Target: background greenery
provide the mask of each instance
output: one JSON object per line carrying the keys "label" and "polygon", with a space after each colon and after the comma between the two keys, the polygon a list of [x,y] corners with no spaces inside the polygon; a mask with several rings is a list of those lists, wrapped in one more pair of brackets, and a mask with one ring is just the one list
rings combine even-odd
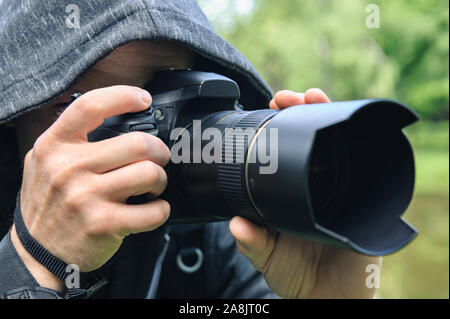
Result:
{"label": "background greenery", "polygon": [[[414,198],[404,217],[420,231],[420,235],[407,248],[384,258],[381,286],[378,292],[379,298],[449,298],[449,123],[449,2],[445,0],[384,0],[374,1],[324,0],[285,0],[281,1],[259,0],[198,0],[220,34],[247,56],[275,91],[281,89],[304,91],[311,87],[320,87],[334,100],[345,100],[378,97],[387,97],[405,102],[419,113],[421,121],[406,130],[415,150],[417,178]],[[379,7],[380,28],[367,28],[366,21],[371,12],[366,12],[366,7],[373,3]]]}

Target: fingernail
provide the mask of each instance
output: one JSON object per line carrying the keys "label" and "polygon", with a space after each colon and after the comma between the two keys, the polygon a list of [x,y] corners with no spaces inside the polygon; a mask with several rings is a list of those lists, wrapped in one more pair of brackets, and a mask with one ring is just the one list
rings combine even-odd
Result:
{"label": "fingernail", "polygon": [[145,104],[150,105],[152,101],[152,98],[149,92],[145,90],[140,90],[139,94],[141,99]]}
{"label": "fingernail", "polygon": [[325,93],[319,88],[311,88],[306,91],[306,92],[317,91],[315,92],[321,93]]}

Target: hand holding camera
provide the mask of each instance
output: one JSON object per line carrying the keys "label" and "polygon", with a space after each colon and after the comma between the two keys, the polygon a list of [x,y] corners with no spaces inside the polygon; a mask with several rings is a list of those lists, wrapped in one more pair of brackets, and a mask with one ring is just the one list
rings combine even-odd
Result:
{"label": "hand holding camera", "polygon": [[[381,265],[382,258],[366,256],[343,249],[324,245],[287,234],[275,232],[256,225],[240,217],[234,217],[230,223],[230,230],[235,237],[237,246],[240,252],[247,256],[255,267],[264,274],[265,278],[271,289],[281,297],[290,298],[372,298],[375,291],[365,286],[365,267],[369,264]],[[269,104],[272,109],[282,109],[297,105],[320,103],[326,103],[331,102],[324,92],[319,89],[309,89],[304,94],[290,91],[279,91]],[[352,278],[351,283],[347,278]]]}
{"label": "hand holding camera", "polygon": [[[82,272],[94,270],[108,261],[118,249],[124,237],[132,233],[152,230],[158,227],[166,221],[170,212],[170,206],[166,201],[159,199],[139,205],[128,205],[125,200],[130,196],[149,193],[156,197],[162,193],[166,186],[167,177],[163,168],[169,161],[170,153],[166,145],[157,137],[139,132],[135,132],[107,140],[91,143],[87,141],[87,134],[101,124],[105,118],[124,113],[141,111],[150,107],[151,99],[149,93],[139,88],[127,86],[115,86],[90,91],[71,104],[48,130],[38,138],[33,148],[26,156],[20,204],[24,221],[30,233],[40,244],[57,257],[67,263],[77,264]],[[40,284],[47,287],[62,290],[62,283],[23,249],[14,230],[12,236],[13,243],[27,266]]]}

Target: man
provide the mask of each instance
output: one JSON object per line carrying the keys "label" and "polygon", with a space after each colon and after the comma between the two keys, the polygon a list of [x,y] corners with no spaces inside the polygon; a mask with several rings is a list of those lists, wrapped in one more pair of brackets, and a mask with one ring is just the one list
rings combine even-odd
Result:
{"label": "man", "polygon": [[[141,89],[158,70],[190,68],[220,73],[235,79],[243,91],[242,104],[249,107],[269,105],[273,108],[284,108],[295,105],[330,101],[320,89],[311,89],[301,95],[287,90],[279,92],[270,101],[270,91],[247,60],[213,32],[205,17],[193,1],[79,1],[74,9],[80,21],[68,21],[71,3],[67,1],[30,1],[21,3],[11,0],[4,0],[0,5],[0,29],[2,45],[0,49],[1,101],[0,121],[16,131],[19,158],[24,161],[22,183],[17,207],[31,236],[46,250],[67,264],[76,264],[82,272],[91,274],[88,279],[103,277],[108,279],[109,285],[97,293],[97,297],[145,297],[184,296],[165,286],[170,275],[158,266],[164,258],[164,224],[170,214],[170,204],[160,199],[144,204],[126,205],[127,197],[148,193],[156,197],[164,191],[168,179],[163,168],[170,159],[170,151],[157,137],[137,132],[94,143],[87,142],[87,134],[111,116],[144,110],[151,105],[151,93]],[[237,216],[231,222],[206,225],[202,230],[206,284],[197,296],[208,298],[260,298],[280,296],[286,298],[348,297],[372,297],[374,291],[365,286],[365,267],[380,260],[273,232],[259,227]],[[17,236],[16,222],[0,243],[0,292],[5,297],[29,296],[46,297],[61,297],[66,291],[65,283],[29,254]],[[82,96],[66,108],[73,92],[84,92]],[[232,241],[228,227],[237,242]],[[4,153],[13,156],[12,149]],[[4,216],[13,212],[4,210]]]}

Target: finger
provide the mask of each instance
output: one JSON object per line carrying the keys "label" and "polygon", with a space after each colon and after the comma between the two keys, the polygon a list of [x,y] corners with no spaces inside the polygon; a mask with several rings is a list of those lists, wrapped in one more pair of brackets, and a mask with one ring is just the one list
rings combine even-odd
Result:
{"label": "finger", "polygon": [[283,109],[291,106],[305,104],[304,95],[303,93],[298,93],[288,90],[283,90],[276,93],[272,101],[271,100],[271,105],[276,106],[275,108]]}
{"label": "finger", "polygon": [[278,105],[275,103],[275,99],[273,97],[269,104],[269,108],[272,109],[279,109]]}
{"label": "finger", "polygon": [[117,201],[125,202],[128,197],[149,193],[155,197],[159,196],[165,189],[167,185],[167,175],[163,168],[156,164],[150,161],[141,161],[109,172],[101,175],[100,180],[101,185],[106,185],[103,191],[105,195],[110,199]]}
{"label": "finger", "polygon": [[169,203],[161,199],[159,199],[143,204],[133,205],[118,203],[115,210],[111,212],[112,216],[109,216],[111,226],[119,235],[126,236],[131,234],[154,230],[166,222],[170,215],[170,207]]}
{"label": "finger", "polygon": [[103,123],[104,119],[117,115],[132,112],[143,111],[151,105],[151,95],[146,91],[137,87],[127,86],[112,86],[110,87],[102,88],[91,91],[83,95],[73,102],[61,115],[48,131],[60,138],[68,140],[75,140],[79,139],[87,141],[87,134],[92,131]]}
{"label": "finger", "polygon": [[304,99],[306,104],[324,103],[328,103],[331,102],[327,95],[320,89],[316,88],[311,88],[313,89],[308,89],[305,93]]}
{"label": "finger", "polygon": [[126,165],[145,160],[149,160],[160,166],[164,167],[170,159],[170,150],[162,140],[150,134],[139,132],[130,132],[116,137],[85,145],[88,150],[86,153],[90,154],[89,165],[88,169],[97,173],[102,173],[122,167]]}
{"label": "finger", "polygon": [[275,247],[276,242],[274,236],[271,236],[265,228],[260,227],[241,217],[234,217],[230,223],[230,230],[237,241],[237,244],[239,251],[249,258],[254,266],[259,270],[264,270],[264,269],[271,254]]}

